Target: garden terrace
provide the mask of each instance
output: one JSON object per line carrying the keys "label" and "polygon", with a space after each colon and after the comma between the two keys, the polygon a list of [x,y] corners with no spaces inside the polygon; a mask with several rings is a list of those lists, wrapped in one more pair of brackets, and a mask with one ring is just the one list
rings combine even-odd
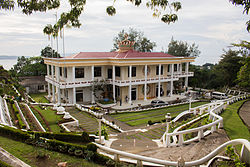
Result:
{"label": "garden terrace", "polygon": [[44,127],[48,130],[52,132],[60,132],[62,130],[58,124],[61,121],[63,121],[63,119],[61,115],[56,115],[56,111],[52,110],[50,107],[46,107],[44,108],[40,105],[30,105],[30,107],[37,118],[42,125]]}
{"label": "garden terrace", "polygon": [[[140,126],[148,124],[149,121],[154,122],[160,122],[165,121],[165,115],[168,113],[170,113],[172,118],[175,117],[182,112],[189,109],[189,104],[182,104],[184,105],[172,106],[167,107],[163,108],[150,110],[145,111],[131,112],[121,113],[115,114],[111,114],[110,116],[117,120],[118,120],[127,124],[131,126]],[[205,104],[209,103],[207,102],[194,102],[193,104],[192,102],[192,107],[196,107]]]}
{"label": "garden terrace", "polygon": [[48,94],[46,93],[38,93],[34,94],[30,94],[30,96],[35,102],[40,103],[49,103],[49,101],[44,97]]}
{"label": "garden terrace", "polygon": [[[84,131],[89,133],[94,134],[97,132],[98,128],[98,123],[97,118],[88,113],[83,111],[80,111],[79,109],[71,107],[68,107],[66,108],[67,112],[68,112],[79,121],[79,125],[83,130]],[[111,133],[117,133],[118,131],[108,126],[108,132]]]}

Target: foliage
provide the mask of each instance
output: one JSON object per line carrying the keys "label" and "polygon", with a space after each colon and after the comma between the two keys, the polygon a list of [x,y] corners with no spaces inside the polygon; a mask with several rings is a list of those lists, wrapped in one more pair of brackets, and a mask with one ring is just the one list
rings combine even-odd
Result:
{"label": "foliage", "polygon": [[198,45],[197,45],[194,43],[190,45],[187,42],[174,40],[173,38],[172,38],[168,46],[168,48],[167,53],[174,56],[181,57],[198,57],[201,52],[198,49]]}
{"label": "foliage", "polygon": [[[105,137],[103,138],[106,140],[108,140],[108,130],[107,126],[103,125],[101,127],[101,135]],[[96,135],[99,135],[99,129],[96,133]]]}
{"label": "foliage", "polygon": [[47,73],[47,69],[42,58],[43,57],[33,57],[25,58],[23,55],[22,57],[18,57],[17,62],[10,71],[13,77],[14,76],[36,76],[45,75]]}
{"label": "foliage", "polygon": [[0,160],[0,166],[3,167],[12,167],[12,166],[3,161]]}
{"label": "foliage", "polygon": [[105,93],[103,92],[107,92],[107,87],[108,85],[106,81],[104,80],[94,80],[93,84],[92,82],[92,87],[91,87],[93,91],[94,96],[99,100],[103,99],[101,98],[104,97],[105,99]]}
{"label": "foliage", "polygon": [[194,77],[190,78],[189,85],[193,87],[196,87],[210,89],[218,89],[224,87],[232,87],[236,85],[237,83],[236,78],[237,80],[237,74],[242,66],[242,60],[244,59],[240,54],[241,52],[229,49],[228,52],[224,50],[224,54],[221,57],[221,59],[218,64],[214,65],[208,66],[209,68],[208,69],[205,65],[201,66],[190,65],[190,71],[194,71]]}
{"label": "foliage", "polygon": [[234,148],[230,145],[226,147],[226,155],[229,156],[231,160],[233,160],[235,166],[238,167],[245,167],[246,166],[245,163],[242,163],[239,158],[237,154],[235,153]]}
{"label": "foliage", "polygon": [[237,75],[237,79],[239,86],[247,90],[248,92],[250,89],[250,58],[249,56],[245,58],[244,58],[243,62],[243,66],[241,66],[240,70]]}
{"label": "foliage", "polygon": [[[248,16],[250,7],[250,1],[248,0],[230,0],[228,1],[232,1],[230,2],[236,6],[243,6],[244,10],[243,9],[243,13],[246,13]],[[247,27],[247,30],[249,33],[250,29],[250,21],[249,19],[246,23]]]}
{"label": "foliage", "polygon": [[30,94],[30,97],[34,100],[36,101],[34,102],[41,103],[49,103],[49,101],[44,97],[45,95],[46,97],[47,93],[37,93],[35,94]]}
{"label": "foliage", "polygon": [[128,35],[128,40],[133,41],[135,42],[134,47],[134,48],[136,51],[145,52],[152,52],[154,47],[156,47],[156,43],[151,41],[145,37],[143,32],[132,28],[129,28],[128,33],[126,32],[125,31],[124,29],[118,33],[118,34],[113,40],[114,42],[112,51],[115,51],[119,49],[119,47],[118,43],[124,40],[125,39],[124,35],[127,33]]}
{"label": "foliage", "polygon": [[61,58],[60,54],[53,49],[49,46],[46,46],[45,48],[41,50],[41,57],[47,57],[51,58],[56,57],[57,58]]}
{"label": "foliage", "polygon": [[30,134],[33,134],[37,136],[38,137],[42,137],[50,139],[54,139],[66,142],[71,142],[84,143],[88,143],[94,141],[94,138],[93,137],[89,137],[89,136],[86,132],[81,135],[72,133],[57,133],[41,132],[30,132]]}

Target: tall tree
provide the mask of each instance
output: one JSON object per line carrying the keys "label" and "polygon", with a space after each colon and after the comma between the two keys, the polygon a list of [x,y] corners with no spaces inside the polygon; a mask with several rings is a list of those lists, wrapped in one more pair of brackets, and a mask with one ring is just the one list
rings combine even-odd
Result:
{"label": "tall tree", "polygon": [[45,48],[41,50],[41,56],[44,57],[59,58],[61,58],[60,54],[55,51],[55,50],[48,46],[45,47]]}
{"label": "tall tree", "polygon": [[181,57],[198,57],[201,52],[198,49],[198,45],[197,45],[194,43],[190,45],[187,42],[174,40],[173,38],[172,38],[168,46],[168,48],[167,53],[174,56]]}
{"label": "tall tree", "polygon": [[241,66],[240,70],[237,75],[237,81],[240,87],[246,89],[248,91],[250,91],[250,57],[248,56],[249,57],[245,57],[243,61],[243,66]]}
{"label": "tall tree", "polygon": [[219,64],[214,67],[214,69],[218,79],[223,81],[223,85],[231,87],[236,85],[236,82],[237,74],[240,69],[242,65],[241,60],[244,59],[240,56],[240,52],[229,49],[230,50],[226,51],[224,50],[225,53],[220,57],[222,58],[219,63]]}
{"label": "tall tree", "polygon": [[13,69],[12,67],[10,71],[12,76],[36,76],[45,75],[47,70],[46,66],[43,61],[42,57],[35,57],[25,58],[23,55],[20,59],[18,56],[17,64],[15,64]]}
{"label": "tall tree", "polygon": [[128,34],[128,40],[133,41],[135,41],[134,48],[136,51],[145,52],[152,52],[154,47],[156,47],[156,43],[151,41],[145,37],[143,32],[132,28],[129,28],[129,29],[128,33],[126,33],[124,29],[118,33],[118,34],[113,40],[114,42],[112,51],[114,51],[118,50],[119,46],[118,45],[119,42],[125,39],[124,36],[125,34]]}

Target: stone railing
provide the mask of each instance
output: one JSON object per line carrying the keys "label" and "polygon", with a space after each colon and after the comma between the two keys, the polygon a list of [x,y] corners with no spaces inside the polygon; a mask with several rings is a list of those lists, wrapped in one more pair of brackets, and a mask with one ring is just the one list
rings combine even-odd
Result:
{"label": "stone railing", "polygon": [[244,139],[237,139],[226,142],[218,147],[213,151],[204,157],[200,159],[188,162],[182,161],[170,161],[153,158],[130,153],[118,150],[103,146],[99,144],[95,143],[99,149],[110,153],[106,155],[112,158],[116,161],[119,162],[121,157],[127,157],[121,160],[127,162],[132,163],[136,163],[138,167],[142,167],[143,165],[152,166],[181,166],[181,165],[186,167],[193,166],[197,166],[201,165],[205,163],[220,153],[223,152],[228,145],[242,145],[240,157],[241,160],[247,164],[250,164],[250,143],[248,140]]}
{"label": "stone railing", "polygon": [[22,120],[26,126],[26,129],[30,129],[30,127],[26,119],[23,114],[21,109],[20,108],[18,103],[16,102],[18,101],[14,101],[15,105],[19,111],[19,113],[21,117]]}
{"label": "stone railing", "polygon": [[[215,102],[200,106],[192,109],[193,114],[197,114],[198,111],[200,115],[204,113],[204,112],[208,112],[209,114],[209,119],[213,121],[213,122],[203,126],[191,129],[184,130],[180,131],[175,131],[171,133],[167,133],[165,132],[160,140],[164,143],[162,144],[167,147],[172,146],[179,146],[185,144],[187,144],[193,141],[199,141],[207,135],[216,131],[217,126],[218,124],[218,128],[222,128],[223,126],[223,118],[217,114],[220,114],[223,109],[229,104],[235,102],[239,100],[245,99],[248,97],[244,95],[240,95],[238,96],[232,97],[228,99],[224,100],[220,100]],[[197,133],[197,136],[194,137],[185,141],[183,136],[192,133]],[[186,125],[181,125],[184,126]]]}

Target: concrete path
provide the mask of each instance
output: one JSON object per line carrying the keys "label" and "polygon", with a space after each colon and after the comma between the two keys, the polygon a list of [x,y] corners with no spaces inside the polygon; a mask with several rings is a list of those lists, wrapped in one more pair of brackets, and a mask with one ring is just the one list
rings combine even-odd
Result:
{"label": "concrete path", "polygon": [[5,162],[13,167],[31,167],[25,163],[8,152],[2,148],[0,146],[0,160]]}
{"label": "concrete path", "polygon": [[240,107],[239,114],[241,118],[244,122],[250,131],[250,101],[246,101],[248,102],[245,102],[241,108]]}

